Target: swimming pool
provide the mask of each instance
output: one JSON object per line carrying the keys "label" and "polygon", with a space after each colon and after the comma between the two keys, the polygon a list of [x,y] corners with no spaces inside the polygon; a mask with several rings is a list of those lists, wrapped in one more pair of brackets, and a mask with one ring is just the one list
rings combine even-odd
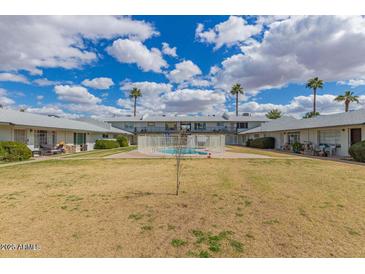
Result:
{"label": "swimming pool", "polygon": [[[195,148],[182,148],[181,150],[181,154],[186,154],[203,155],[207,155],[208,153],[209,152],[199,150]],[[176,148],[165,148],[160,150],[161,153],[170,154],[176,154]]]}

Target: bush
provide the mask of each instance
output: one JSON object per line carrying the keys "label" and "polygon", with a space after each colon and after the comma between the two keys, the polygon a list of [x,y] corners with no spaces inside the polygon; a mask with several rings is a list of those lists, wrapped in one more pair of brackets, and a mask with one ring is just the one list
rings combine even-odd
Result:
{"label": "bush", "polygon": [[293,144],[292,147],[294,153],[298,153],[300,152],[302,148],[302,144],[298,142],[297,142]]}
{"label": "bush", "polygon": [[120,147],[128,147],[129,143],[128,142],[128,138],[122,135],[118,135],[116,139],[116,140],[119,144]]}
{"label": "bush", "polygon": [[95,144],[94,149],[110,149],[117,148],[119,147],[119,143],[115,140],[96,140]]}
{"label": "bush", "polygon": [[252,139],[248,139],[246,142],[246,146],[249,147],[250,147],[250,145],[252,141]]}
{"label": "bush", "polygon": [[0,142],[0,160],[9,161],[19,161],[26,160],[30,158],[31,158],[32,154],[31,150],[24,144],[16,142],[8,141],[2,141],[4,142]]}
{"label": "bush", "polygon": [[352,145],[349,149],[349,153],[353,158],[355,160],[361,162],[365,162],[365,141],[361,141]]}
{"label": "bush", "polygon": [[275,138],[271,137],[261,137],[263,138],[258,138],[251,141],[250,142],[249,146],[254,148],[269,149],[273,149],[275,146]]}

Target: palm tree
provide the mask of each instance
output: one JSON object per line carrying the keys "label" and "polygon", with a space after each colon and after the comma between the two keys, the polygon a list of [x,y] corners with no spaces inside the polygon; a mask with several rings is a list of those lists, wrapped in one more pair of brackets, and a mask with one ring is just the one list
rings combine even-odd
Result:
{"label": "palm tree", "polygon": [[137,98],[142,96],[141,90],[135,87],[130,91],[130,93],[129,97],[134,99],[134,116],[136,116],[136,108]]}
{"label": "palm tree", "polygon": [[323,80],[322,80],[317,77],[310,79],[307,81],[306,88],[309,88],[313,90],[313,96],[314,94],[313,101],[313,110],[312,112],[315,116],[317,112],[316,109],[316,97],[317,89],[322,89],[323,87]]}
{"label": "palm tree", "polygon": [[269,111],[266,115],[267,118],[270,119],[276,119],[281,118],[282,114],[283,113],[279,110],[277,109],[273,109]]}
{"label": "palm tree", "polygon": [[312,117],[318,116],[321,114],[319,112],[313,113],[312,111],[310,112],[305,113],[305,116],[304,114],[303,119],[314,118]]}
{"label": "palm tree", "polygon": [[238,116],[238,98],[239,94],[244,94],[244,92],[242,86],[239,84],[237,83],[233,85],[231,89],[231,94],[235,96],[236,96],[236,116]]}
{"label": "palm tree", "polygon": [[342,95],[338,95],[334,100],[338,102],[340,102],[344,101],[345,105],[345,112],[348,112],[349,108],[349,104],[352,102],[360,103],[359,102],[359,96],[355,95],[354,94],[353,92],[349,91],[344,91],[346,92]]}

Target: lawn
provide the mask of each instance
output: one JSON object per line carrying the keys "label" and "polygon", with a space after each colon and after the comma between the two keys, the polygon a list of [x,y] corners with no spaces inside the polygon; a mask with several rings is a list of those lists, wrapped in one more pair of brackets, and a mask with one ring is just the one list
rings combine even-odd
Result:
{"label": "lawn", "polygon": [[266,156],[283,158],[294,157],[299,157],[295,155],[290,155],[282,153],[276,152],[273,150],[269,150],[252,148],[243,146],[227,146],[227,149],[232,152],[243,153],[253,154],[257,154]]}
{"label": "lawn", "polygon": [[361,166],[303,158],[295,159],[183,159],[183,172],[180,196],[175,196],[174,159],[126,159],[54,160],[15,166],[0,168],[0,227],[2,243],[31,243],[40,245],[41,249],[37,251],[0,251],[1,257],[230,257],[365,257],[365,169]]}

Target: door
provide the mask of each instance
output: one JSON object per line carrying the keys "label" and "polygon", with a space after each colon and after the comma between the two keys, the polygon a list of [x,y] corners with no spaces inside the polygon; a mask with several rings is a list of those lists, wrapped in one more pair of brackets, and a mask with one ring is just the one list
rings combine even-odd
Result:
{"label": "door", "polygon": [[352,130],[351,128],[350,138],[351,142],[351,146],[352,145],[360,141],[361,141],[362,137],[361,136],[361,128],[353,128]]}

